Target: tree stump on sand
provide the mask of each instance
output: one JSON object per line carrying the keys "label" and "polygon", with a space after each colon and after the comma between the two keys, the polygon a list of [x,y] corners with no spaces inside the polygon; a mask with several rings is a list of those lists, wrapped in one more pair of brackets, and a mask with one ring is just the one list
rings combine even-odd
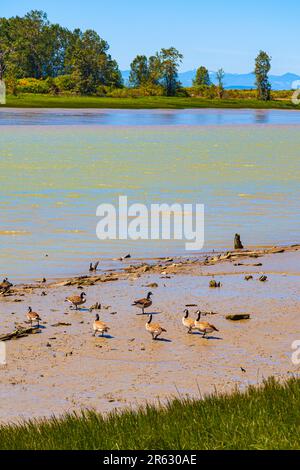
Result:
{"label": "tree stump on sand", "polygon": [[237,250],[243,249],[244,247],[241,241],[240,236],[239,234],[235,234],[234,245],[234,249]]}

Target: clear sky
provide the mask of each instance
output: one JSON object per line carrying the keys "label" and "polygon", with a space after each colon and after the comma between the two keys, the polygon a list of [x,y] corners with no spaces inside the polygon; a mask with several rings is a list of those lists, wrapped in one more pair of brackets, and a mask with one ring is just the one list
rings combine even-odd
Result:
{"label": "clear sky", "polygon": [[23,14],[35,8],[46,11],[51,22],[57,22],[71,29],[78,27],[82,29],[95,29],[111,46],[110,52],[117,60],[122,70],[128,69],[132,58],[141,53],[151,55],[162,47],[175,46],[185,55],[181,71],[189,70],[204,64],[210,71],[223,67],[226,72],[247,73],[252,71],[254,58],[260,49],[266,50],[272,57],[272,73],[277,74],[288,72],[300,73],[299,29],[300,25],[300,0],[294,0],[159,0],[0,0],[0,16],[8,17]]}

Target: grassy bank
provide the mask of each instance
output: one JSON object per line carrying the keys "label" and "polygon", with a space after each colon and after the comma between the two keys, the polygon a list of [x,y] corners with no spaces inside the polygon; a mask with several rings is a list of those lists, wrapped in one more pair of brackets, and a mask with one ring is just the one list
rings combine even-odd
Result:
{"label": "grassy bank", "polygon": [[135,109],[152,109],[159,108],[172,109],[195,108],[231,108],[278,109],[300,109],[299,106],[294,106],[289,99],[285,100],[274,100],[267,102],[260,101],[255,99],[243,99],[239,98],[225,99],[210,99],[191,97],[169,97],[159,96],[131,98],[90,97],[78,96],[58,96],[31,94],[21,94],[17,96],[8,95],[6,106],[18,108],[112,108]]}
{"label": "grassy bank", "polygon": [[183,400],[176,400],[160,410],[150,406],[137,412],[128,411],[118,414],[112,414],[105,418],[94,412],[88,412],[81,416],[69,415],[62,418],[38,423],[33,422],[20,425],[0,427],[0,449],[103,449],[107,450],[118,449],[175,450],[218,449],[300,449],[300,380],[294,378],[281,385],[273,379],[268,380],[261,388],[250,387],[245,393],[236,392],[229,396],[211,396],[199,401]]}

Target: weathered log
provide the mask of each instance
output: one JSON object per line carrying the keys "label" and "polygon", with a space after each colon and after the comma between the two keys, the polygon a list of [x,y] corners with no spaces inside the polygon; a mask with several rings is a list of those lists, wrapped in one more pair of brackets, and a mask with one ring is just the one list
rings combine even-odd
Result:
{"label": "weathered log", "polygon": [[39,329],[36,325],[35,327],[19,327],[14,331],[13,332],[2,335],[0,335],[0,341],[7,341],[13,339],[17,339],[28,336],[30,334],[34,334],[39,331]]}
{"label": "weathered log", "polygon": [[248,320],[250,319],[250,315],[248,314],[233,314],[231,315],[227,315],[226,318],[228,320],[235,321]]}

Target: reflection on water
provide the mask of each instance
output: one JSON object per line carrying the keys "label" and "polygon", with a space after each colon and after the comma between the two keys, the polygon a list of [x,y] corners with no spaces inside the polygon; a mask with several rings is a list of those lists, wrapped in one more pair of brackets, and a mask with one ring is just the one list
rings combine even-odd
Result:
{"label": "reflection on water", "polygon": [[[233,233],[240,232],[246,244],[299,243],[300,223],[300,140],[298,126],[242,126],[212,127],[164,126],[160,127],[84,126],[73,126],[47,126],[7,126],[0,128],[0,275],[8,275],[13,278],[53,276],[57,274],[85,272],[88,261],[106,257],[113,258],[129,253],[136,257],[166,256],[184,253],[184,242],[128,241],[100,242],[96,237],[96,207],[103,202],[117,203],[119,195],[128,195],[128,203],[205,203],[205,249],[232,247]],[[262,119],[265,113],[256,112],[256,119]],[[100,266],[108,266],[103,261]]]}
{"label": "reflection on water", "polygon": [[300,113],[297,111],[281,110],[268,110],[246,109],[239,110],[229,109],[196,109],[170,110],[166,109],[162,110],[128,110],[110,109],[69,110],[65,109],[45,110],[31,110],[0,108],[0,125],[39,125],[43,126],[54,125],[82,125],[119,126],[154,126],[185,125],[192,126],[217,125],[276,124],[280,125],[287,124],[300,124]]}
{"label": "reflection on water", "polygon": [[261,110],[257,109],[256,111],[255,109],[255,123],[258,124],[270,124],[270,119],[272,124],[272,116],[270,116],[270,113],[265,110]]}

